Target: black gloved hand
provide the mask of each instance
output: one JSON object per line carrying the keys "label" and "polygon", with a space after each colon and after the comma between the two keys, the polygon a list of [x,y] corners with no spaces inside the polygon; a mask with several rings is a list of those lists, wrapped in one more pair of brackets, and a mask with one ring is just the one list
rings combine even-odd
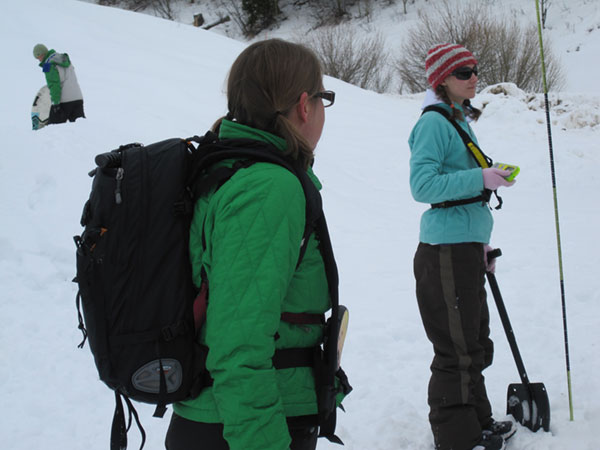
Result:
{"label": "black gloved hand", "polygon": [[53,104],[51,106],[48,120],[48,124],[53,124],[65,122],[66,119],[63,116],[63,111],[60,104]]}

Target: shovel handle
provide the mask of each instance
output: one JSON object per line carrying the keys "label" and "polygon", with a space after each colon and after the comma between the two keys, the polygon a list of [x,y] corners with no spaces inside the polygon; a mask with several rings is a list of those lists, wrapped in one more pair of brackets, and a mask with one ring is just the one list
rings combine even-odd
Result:
{"label": "shovel handle", "polygon": [[[512,352],[522,383],[528,386],[530,384],[516,340],[508,314],[501,295],[495,275],[490,272],[485,272],[495,301],[504,330]],[[489,259],[500,256],[502,254],[499,248],[488,252],[488,257]]]}
{"label": "shovel handle", "polygon": [[[548,396],[545,386],[541,383],[530,383],[518,348],[516,340],[494,273],[486,272],[489,283],[514,359],[523,385],[513,384],[509,385],[507,412],[513,415],[518,422],[535,432],[542,426],[545,431],[549,431],[550,419],[550,408]],[[519,396],[517,393],[522,386],[527,394],[521,395],[520,401],[528,404],[530,413],[528,418],[524,416],[521,408],[517,407],[511,407],[510,395],[515,395]],[[502,255],[501,249],[495,249],[488,252],[487,257],[489,261]]]}
{"label": "shovel handle", "polygon": [[500,248],[496,248],[488,252],[487,255],[488,261],[489,261],[498,257],[502,255],[502,252]]}

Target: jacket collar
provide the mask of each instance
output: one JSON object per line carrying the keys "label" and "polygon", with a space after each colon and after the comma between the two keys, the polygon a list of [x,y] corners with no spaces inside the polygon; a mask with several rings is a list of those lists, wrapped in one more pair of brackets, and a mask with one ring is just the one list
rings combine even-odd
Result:
{"label": "jacket collar", "polygon": [[[226,119],[222,119],[219,131],[219,139],[253,139],[272,144],[279,150],[284,151],[288,147],[285,139],[268,132],[254,128],[232,121]],[[307,170],[309,177],[320,191],[322,187],[320,181],[314,173],[312,167],[309,166]]]}
{"label": "jacket collar", "polygon": [[271,144],[280,150],[284,151],[287,146],[285,139],[268,132],[254,128],[232,121],[225,119],[223,119],[220,126],[219,133],[219,139],[250,139],[257,140]]}
{"label": "jacket collar", "polygon": [[[435,105],[439,106],[445,109],[451,113],[452,108],[441,99],[437,95],[432,89],[427,89],[421,108],[423,110],[428,106]],[[464,114],[464,110],[462,106],[455,102],[454,103],[454,108],[460,110],[466,118],[467,122],[471,122],[473,120]]]}

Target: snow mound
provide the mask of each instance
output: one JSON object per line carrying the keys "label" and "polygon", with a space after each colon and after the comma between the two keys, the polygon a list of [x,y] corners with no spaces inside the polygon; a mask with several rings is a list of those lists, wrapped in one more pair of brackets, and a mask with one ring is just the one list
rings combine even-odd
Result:
{"label": "snow mound", "polygon": [[[596,95],[587,95],[563,93],[548,93],[548,100],[552,125],[564,130],[571,129],[594,128],[600,126],[600,97]],[[545,121],[545,101],[544,94],[538,93],[528,93],[520,89],[513,83],[502,83],[485,87],[478,96],[478,100],[488,116],[500,110],[510,109],[514,113],[522,113],[528,110],[540,113],[536,116],[536,120],[539,124]]]}
{"label": "snow mound", "polygon": [[518,88],[516,84],[506,82],[508,83],[501,83],[489,86],[482,90],[481,94],[488,94],[501,95],[509,97],[516,97],[520,99],[526,97],[526,93],[522,90]]}

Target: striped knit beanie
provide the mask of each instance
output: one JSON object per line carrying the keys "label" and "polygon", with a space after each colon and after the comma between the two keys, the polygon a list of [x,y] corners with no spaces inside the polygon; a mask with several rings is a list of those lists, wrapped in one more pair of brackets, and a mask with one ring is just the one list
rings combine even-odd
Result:
{"label": "striped knit beanie", "polygon": [[434,90],[457,68],[471,64],[476,65],[477,61],[472,53],[461,45],[455,44],[438,44],[434,46],[428,51],[426,59],[426,75],[429,82]]}

